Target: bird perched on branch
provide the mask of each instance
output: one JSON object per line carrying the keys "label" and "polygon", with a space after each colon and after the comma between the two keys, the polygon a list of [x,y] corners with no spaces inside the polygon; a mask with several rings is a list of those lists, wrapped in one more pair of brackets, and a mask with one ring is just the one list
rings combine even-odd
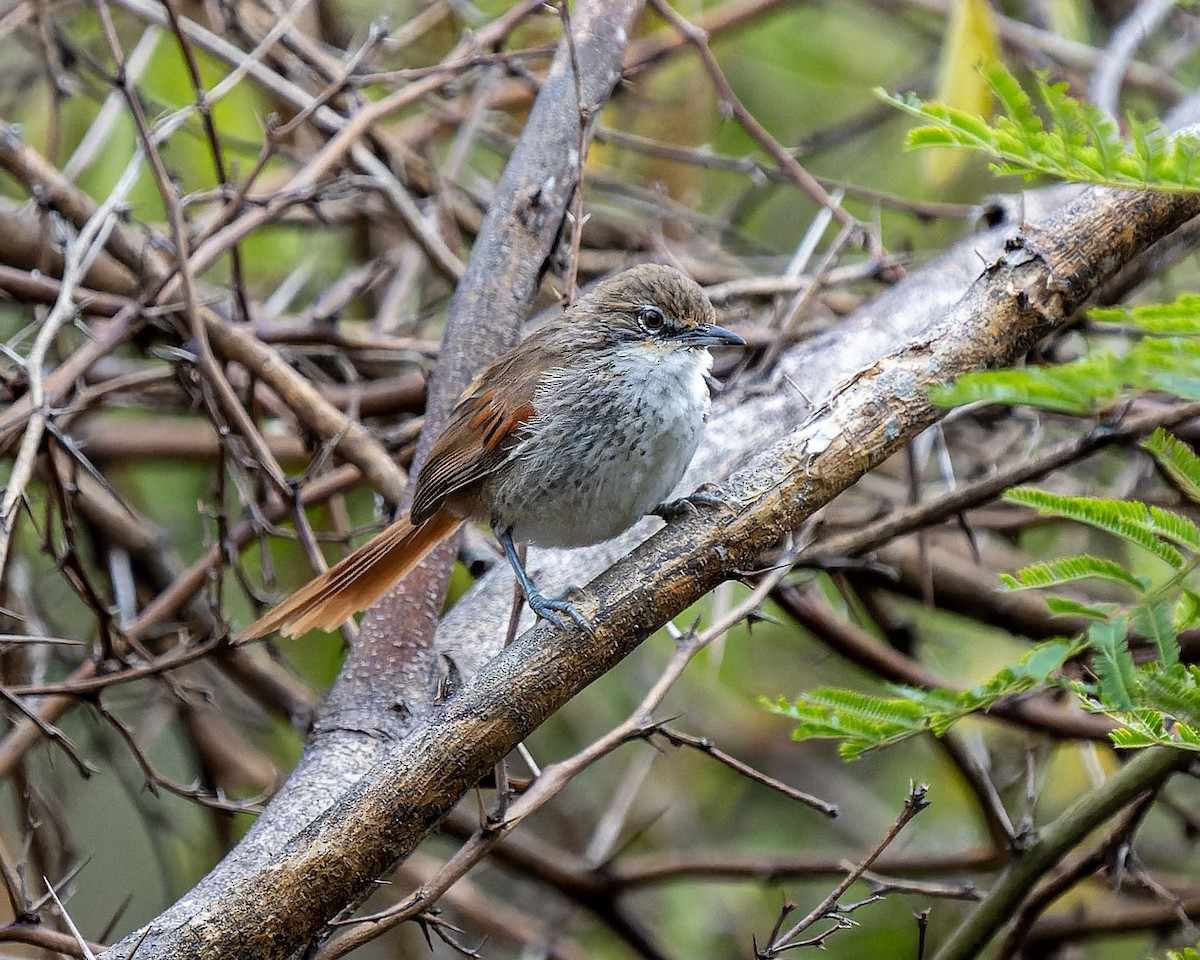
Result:
{"label": "bird perched on branch", "polygon": [[591,629],[566,598],[544,598],[529,579],[515,543],[529,542],[551,547],[576,547],[614,538],[661,503],[677,486],[697,447],[710,404],[708,377],[712,362],[709,346],[744,346],[743,338],[715,324],[715,310],[696,282],[670,266],[639,265],[602,282],[554,321],[547,322],[486,368],[463,394],[418,474],[410,512],[250,625],[237,639],[248,640],[278,630],[293,637],[314,629],[332,630],[379,598],[467,520],[489,522],[535,614],[563,627],[563,614]]}

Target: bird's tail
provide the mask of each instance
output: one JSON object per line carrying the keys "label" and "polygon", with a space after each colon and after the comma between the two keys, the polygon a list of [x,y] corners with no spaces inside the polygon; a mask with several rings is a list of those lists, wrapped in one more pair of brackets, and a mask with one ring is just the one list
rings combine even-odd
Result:
{"label": "bird's tail", "polygon": [[248,641],[278,630],[288,637],[300,636],[314,629],[335,630],[355,613],[367,608],[410,572],[429,553],[458,529],[463,521],[443,508],[416,527],[406,518],[397,521],[290,596],[234,637],[234,642]]}

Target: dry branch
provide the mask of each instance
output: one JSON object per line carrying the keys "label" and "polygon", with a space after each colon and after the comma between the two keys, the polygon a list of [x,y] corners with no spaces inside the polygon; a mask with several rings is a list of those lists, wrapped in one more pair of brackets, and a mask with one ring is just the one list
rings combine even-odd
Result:
{"label": "dry branch", "polygon": [[[157,126],[142,123],[141,146],[155,167],[180,264],[161,232],[116,221],[106,248],[87,272],[58,281],[64,258],[42,224],[80,228],[98,208],[57,166],[0,125],[0,161],[43,206],[36,216],[0,203],[0,289],[29,303],[67,303],[73,291],[88,338],[0,414],[0,446],[28,431],[27,475],[46,485],[48,527],[61,514],[61,540],[47,533],[43,543],[87,604],[102,634],[92,657],[55,684],[9,665],[4,689],[14,726],[0,742],[0,774],[20,778],[30,748],[71,708],[141,677],[188,718],[196,662],[211,660],[252,694],[257,706],[314,724],[309,748],[285,788],[250,833],[208,878],[110,956],[336,956],[374,931],[329,937],[328,920],[358,903],[505,753],[582,688],[621,661],[650,632],[714,585],[747,572],[761,596],[775,585],[757,572],[777,561],[783,542],[838,492],[935,421],[924,389],[964,371],[1015,359],[1070,317],[1101,285],[1125,290],[1146,276],[1137,255],[1160,236],[1187,250],[1197,224],[1195,201],[1114,192],[1078,192],[1070,206],[1038,221],[1031,204],[1012,205],[1036,225],[1004,226],[971,239],[852,315],[817,318],[824,332],[782,354],[771,381],[737,385],[717,401],[709,437],[686,485],[717,479],[723,507],[699,507],[628,553],[656,523],[586,552],[533,551],[530,565],[547,588],[585,582],[599,574],[580,604],[599,625],[596,639],[540,628],[502,652],[512,580],[503,566],[486,576],[438,627],[451,548],[369,614],[336,686],[319,716],[311,695],[261,648],[227,649],[218,607],[220,573],[252,541],[362,479],[398,503],[420,421],[409,420],[386,448],[354,416],[371,408],[355,388],[321,390],[274,349],[303,339],[334,349],[299,357],[302,364],[341,364],[353,377],[377,376],[333,320],[354,299],[388,284],[390,293],[427,283],[416,313],[460,275],[442,351],[417,338],[375,343],[439,358],[423,447],[459,390],[484,360],[513,341],[538,289],[554,274],[616,270],[679,229],[698,238],[673,254],[701,280],[734,280],[720,291],[726,298],[818,289],[813,279],[755,277],[702,235],[736,226],[646,190],[628,191],[650,213],[629,235],[597,205],[585,236],[578,182],[583,146],[619,75],[622,50],[639,11],[638,0],[579,3],[552,69],[536,76],[547,49],[502,50],[513,28],[540,6],[527,0],[465,38],[436,67],[397,72],[390,80],[355,72],[385,40],[375,31],[344,59],[296,26],[305,2],[238,12],[249,51],[147,0],[113,0],[144,22],[169,28],[188,54],[197,102]],[[176,391],[165,406],[210,400],[212,434],[188,445],[217,461],[213,544],[188,568],[139,518],[85,477],[74,483],[76,420],[130,389],[151,410],[155,395],[130,367],[99,384],[132,338],[188,356],[175,364],[153,361]],[[1195,411],[1181,405],[1083,436],[1039,458],[836,540],[818,541],[806,552],[818,564],[842,564],[846,555],[878,551],[844,577],[854,588],[868,581],[881,562],[897,569],[899,588],[926,597],[931,583],[942,608],[963,610],[1034,637],[1071,624],[1052,620],[1033,596],[992,598],[990,572],[923,540],[912,550],[893,539],[988,499],[1004,484]],[[199,300],[201,274],[264,225],[369,224],[399,241],[345,276],[308,313],[299,336],[232,323]],[[210,107],[245,75],[291,113],[283,126],[269,124],[258,167],[224,191],[178,198],[156,151],[186,111],[203,118],[208,147],[217,154]],[[686,657],[679,655],[627,722],[543,771],[479,827],[455,812],[454,834],[471,838],[423,887],[388,912],[389,922],[421,913],[485,851],[514,865],[527,832],[509,834],[593,760],[627,740],[662,729],[652,714]],[[629,887],[689,873],[768,877],[774,870],[805,872],[804,858],[590,869],[588,856],[559,871],[520,867],[530,878],[560,890],[647,957],[663,956],[626,902]],[[246,447],[258,447],[258,461],[299,452],[259,439],[252,418],[264,414],[296,422],[360,470],[345,466],[298,483],[292,497],[252,492]],[[789,585],[776,596],[844,658],[908,683],[944,683],[916,659],[885,647]],[[440,170],[418,153],[458,126],[451,156],[484,146],[508,154],[512,121],[541,90],[504,177],[494,190],[459,168]],[[768,179],[809,182],[794,158],[734,96],[702,34],[663,9],[699,50],[718,94],[788,175],[767,166]],[[998,866],[1017,834],[985,773],[971,786],[993,816],[993,848],[895,864],[905,870]],[[1103,737],[1107,723],[1034,697],[1000,705],[994,714],[1056,736]],[[765,166],[755,159],[615,133],[613,140],[674,162],[759,176]],[[683,48],[685,40],[668,30],[625,47],[624,67],[642,73]],[[708,12],[704,29],[729,29],[779,8],[778,0],[735,0]],[[190,793],[150,765],[132,726],[111,716],[150,784]],[[80,559],[93,546],[127,565],[110,575],[119,615],[108,610],[104,578]],[[135,64],[159,28],[151,26],[114,81],[136,115]],[[233,71],[203,91],[191,45],[224,59]],[[994,898],[957,942],[978,944],[1010,903]],[[376,399],[422,407],[424,380],[415,373]],[[1045,849],[1036,870],[1005,878],[1006,898],[1054,861]],[[248,511],[231,523],[223,504],[232,477]],[[607,199],[629,185],[601,172],[588,185]],[[839,279],[876,277],[879,262],[839,267]],[[13,19],[42,9],[20,0],[0,21],[0,37]],[[209,730],[210,749],[235,755],[240,745]],[[358,96],[365,84],[395,82],[382,100]],[[877,121],[879,113],[830,128],[831,137]],[[471,260],[459,262],[456,230],[474,243]],[[1142,84],[1177,88],[1138,64]],[[102,471],[131,448],[109,442]],[[268,158],[290,170],[271,189]],[[1085,804],[1080,830],[1109,807]],[[20,570],[10,572],[10,594],[23,601]],[[400,121],[395,114],[424,99],[421,114]],[[411,31],[427,30],[439,11],[421,14]],[[240,280],[233,281],[239,313],[249,312]],[[192,236],[182,210],[202,211]],[[109,31],[114,61],[124,61],[117,34]],[[780,349],[760,327],[754,345]],[[1009,43],[1028,42],[1004,21]],[[1137,771],[1116,785],[1134,791]]]}
{"label": "dry branch", "polygon": [[[588,586],[579,606],[597,626],[595,637],[538,626],[486,663],[445,701],[426,709],[415,728],[336,802],[291,839],[280,859],[203,902],[188,898],[152,927],[137,956],[281,956],[287,951],[271,921],[282,914],[331,915],[414,846],[497,761],[582,688],[621,661],[649,633],[738,569],[753,569],[763,552],[800,525],[805,517],[938,418],[925,389],[972,369],[1011,362],[1067,320],[1115,269],[1200,212],[1197,199],[1096,189],[1086,192],[1043,222],[1003,237],[1002,249],[952,308],[906,335],[883,350],[826,398],[810,420],[759,454],[720,486],[725,505],[673,522]],[[712,440],[732,447],[708,451],[702,462],[737,459],[774,424],[800,413],[805,403],[784,383],[774,395],[726,403]],[[494,628],[505,608],[506,586],[498,573],[458,607],[442,626],[461,642],[465,622]],[[945,297],[948,259],[895,289],[850,323],[851,330],[867,332],[880,312],[940,280]],[[838,356],[832,345],[803,352],[811,370],[837,370]],[[744,416],[756,424],[737,445],[727,430]],[[898,310],[886,316],[894,330],[919,312]],[[276,936],[248,939],[248,931],[273,931]],[[569,575],[556,563],[552,575]],[[856,347],[871,349],[865,335]],[[546,571],[548,555],[536,561]]]}

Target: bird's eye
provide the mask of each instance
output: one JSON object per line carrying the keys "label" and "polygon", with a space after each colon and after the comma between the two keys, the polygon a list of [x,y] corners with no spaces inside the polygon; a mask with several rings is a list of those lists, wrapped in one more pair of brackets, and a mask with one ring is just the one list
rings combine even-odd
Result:
{"label": "bird's eye", "polygon": [[639,324],[647,331],[653,333],[661,331],[666,325],[666,317],[663,311],[659,307],[651,305],[645,305],[640,308],[639,313]]}

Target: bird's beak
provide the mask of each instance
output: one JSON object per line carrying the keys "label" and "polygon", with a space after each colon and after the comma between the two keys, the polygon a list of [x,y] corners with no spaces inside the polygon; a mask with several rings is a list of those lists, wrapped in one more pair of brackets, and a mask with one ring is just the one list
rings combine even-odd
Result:
{"label": "bird's beak", "polygon": [[742,337],[732,331],[714,324],[705,324],[687,332],[682,337],[689,346],[745,346],[746,342]]}

